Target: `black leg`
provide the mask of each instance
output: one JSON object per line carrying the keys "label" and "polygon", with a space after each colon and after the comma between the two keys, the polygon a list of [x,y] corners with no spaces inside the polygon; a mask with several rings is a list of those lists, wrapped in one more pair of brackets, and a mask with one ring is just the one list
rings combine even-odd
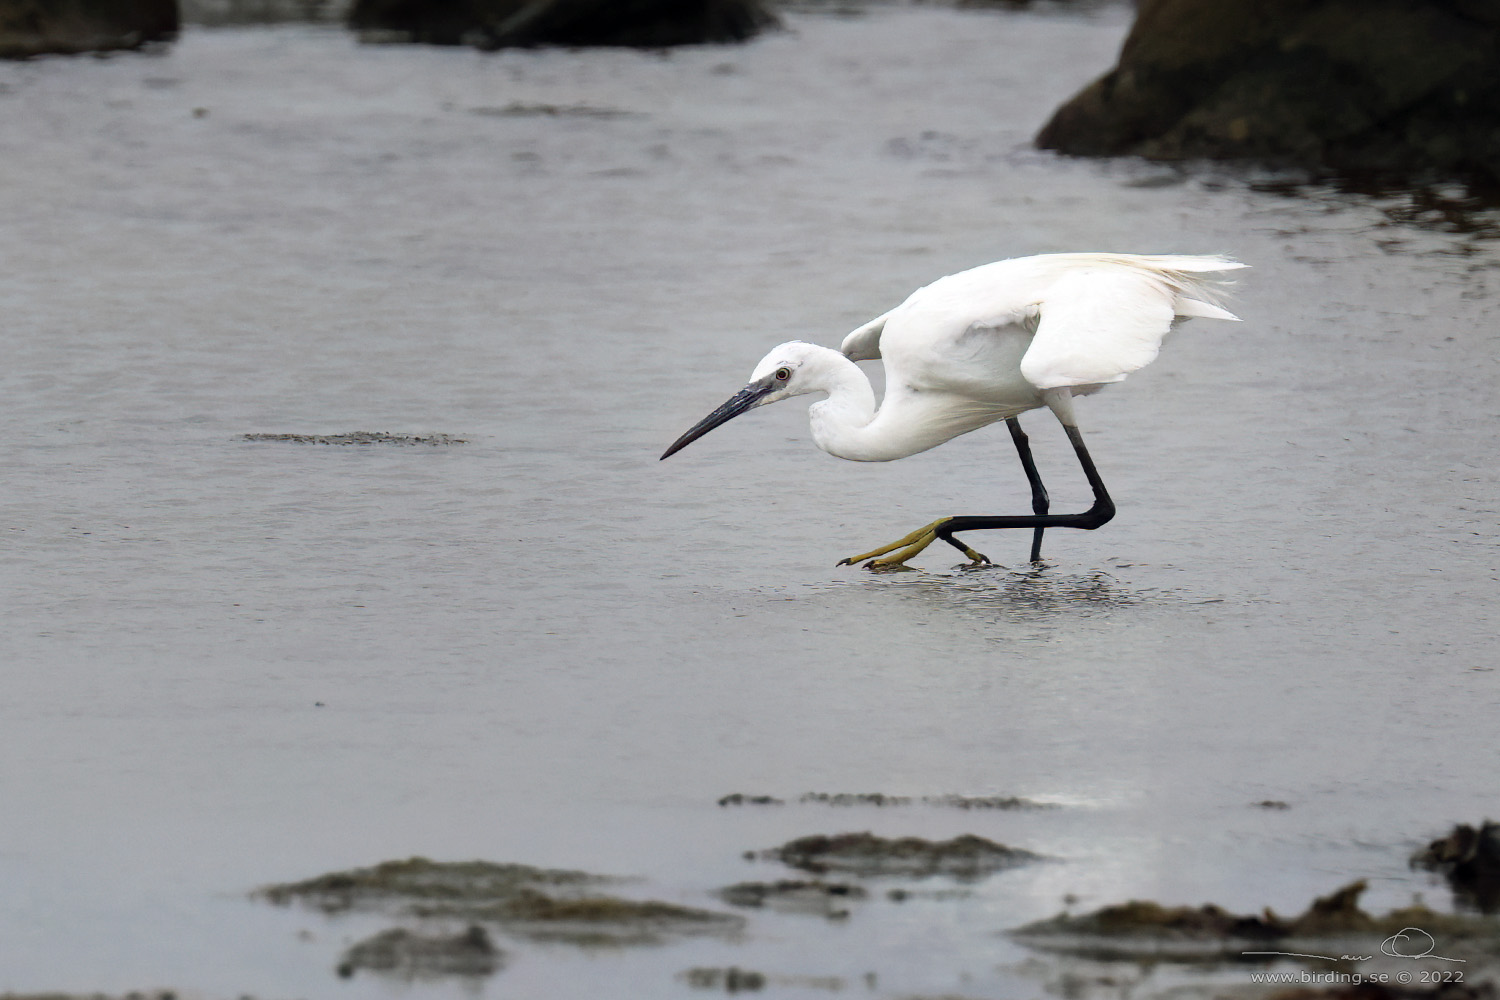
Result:
{"label": "black leg", "polygon": [[[1035,515],[1046,515],[1049,511],[1049,498],[1044,485],[1041,480],[1029,446],[1029,439],[1022,429],[1017,418],[1011,417],[1006,420],[1032,491],[1032,507]],[[1033,541],[1029,560],[1034,563],[1040,561],[1040,552],[1045,527],[1034,527]]]}
{"label": "black leg", "polygon": [[1065,424],[1064,428],[1070,440],[1094,495],[1094,503],[1087,511],[1077,514],[1036,514],[1029,516],[954,516],[935,528],[936,536],[957,545],[950,536],[958,532],[981,529],[1066,527],[1092,530],[1101,526],[1113,518],[1116,509],[1109,496],[1076,426]]}
{"label": "black leg", "polygon": [[1063,425],[1094,495],[1094,502],[1088,510],[1078,514],[1053,515],[1049,512],[1047,495],[1030,455],[1029,443],[1014,420],[1010,421],[1011,431],[1033,489],[1033,516],[962,516],[941,518],[888,545],[841,561],[839,565],[863,563],[870,569],[886,569],[904,564],[939,538],[963,552],[976,566],[990,561],[953,537],[958,532],[984,529],[1033,528],[1032,561],[1038,560],[1042,529],[1050,527],[1096,529],[1113,518],[1115,509],[1077,428],[1072,405],[1072,391],[1067,386],[1041,390],[1042,400]]}

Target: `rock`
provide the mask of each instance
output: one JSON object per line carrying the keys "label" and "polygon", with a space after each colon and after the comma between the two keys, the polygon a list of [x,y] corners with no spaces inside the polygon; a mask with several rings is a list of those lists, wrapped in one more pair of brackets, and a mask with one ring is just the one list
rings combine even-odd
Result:
{"label": "rock", "polygon": [[767,981],[764,974],[751,970],[746,970],[732,966],[727,968],[711,967],[695,967],[679,975],[693,989],[721,991],[731,993],[759,991],[765,987]]}
{"label": "rock", "polygon": [[538,868],[522,864],[479,861],[442,862],[416,857],[261,888],[254,894],[281,906],[299,902],[327,913],[374,912],[410,919],[499,925],[508,932],[532,938],[586,945],[652,944],[676,936],[729,933],[739,929],[744,920],[736,915],[653,900],[627,899],[598,893],[597,886],[619,880],[578,871]]}
{"label": "rock", "polygon": [[[1361,879],[1313,901],[1303,914],[1285,919],[1268,909],[1259,914],[1235,914],[1211,903],[1200,907],[1162,905],[1156,902],[1134,900],[1079,915],[1065,913],[1012,930],[1010,935],[1031,946],[1062,952],[1114,958],[1143,954],[1196,961],[1213,952],[1244,954],[1259,944],[1275,943],[1277,949],[1308,951],[1318,942],[1379,941],[1382,937],[1397,947],[1396,937],[1415,931],[1424,937],[1441,936],[1445,952],[1452,948],[1492,952],[1498,931],[1488,920],[1435,912],[1417,903],[1376,917],[1360,908],[1358,901],[1367,884]],[[1414,937],[1409,945],[1413,956],[1423,945]],[[1289,941],[1305,942],[1308,947],[1288,948]],[[1335,954],[1344,953],[1329,943]]]}
{"label": "rock", "polygon": [[148,43],[174,39],[180,26],[176,0],[0,0],[0,58],[24,58],[47,53],[74,54],[83,52],[138,48]]}
{"label": "rock", "polygon": [[338,974],[346,979],[361,970],[412,978],[451,976],[481,977],[494,974],[503,964],[503,955],[482,927],[475,925],[461,933],[452,935],[426,935],[401,928],[388,929],[354,945],[346,951],[337,968]]}
{"label": "rock", "polygon": [[1500,60],[1493,58],[1500,40],[1500,5],[1490,0],[1142,0],[1116,67],[1062,106],[1037,136],[1037,146],[1077,156],[1137,155],[1156,160],[1211,159],[1244,160],[1337,173],[1416,177],[1442,175],[1500,182]]}
{"label": "rock", "polygon": [[1459,901],[1486,914],[1500,913],[1500,823],[1486,821],[1476,828],[1467,824],[1459,824],[1446,836],[1433,842],[1412,857],[1411,865],[1443,873]]}
{"label": "rock", "polygon": [[548,45],[662,47],[688,44],[742,42],[778,22],[762,0],[356,0],[349,14],[349,25],[369,40],[455,45],[467,44],[486,49]]}
{"label": "rock", "polygon": [[261,887],[255,894],[281,906],[298,901],[330,914],[353,910],[369,912],[396,907],[405,912],[415,906],[442,908],[431,915],[461,919],[529,891],[579,889],[610,881],[607,877],[569,870],[536,868],[530,865],[481,861],[441,862],[414,856],[408,859],[383,862],[373,867],[334,872],[301,881]]}
{"label": "rock", "polygon": [[992,873],[1043,859],[1032,852],[999,844],[974,835],[962,835],[947,841],[931,841],[914,837],[888,839],[865,832],[831,836],[817,835],[799,838],[777,848],[762,852],[762,857],[778,860],[789,866],[817,874],[840,872],[860,877],[894,876],[920,878],[941,875],[970,880],[986,877]]}

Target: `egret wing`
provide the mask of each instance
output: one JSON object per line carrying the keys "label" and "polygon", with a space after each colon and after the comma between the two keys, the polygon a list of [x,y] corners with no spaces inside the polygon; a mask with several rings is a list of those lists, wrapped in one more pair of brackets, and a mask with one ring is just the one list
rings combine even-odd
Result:
{"label": "egret wing", "polygon": [[[1104,384],[1118,381],[1154,360],[1178,310],[1178,291],[1149,274],[1119,268],[1093,267],[1071,270],[1057,278],[1040,301],[1037,331],[1020,364],[1021,374],[1038,389]],[[1193,305],[1223,312],[1204,302]]]}
{"label": "egret wing", "polygon": [[880,338],[887,320],[892,313],[889,311],[850,332],[844,339],[841,346],[841,352],[855,362],[881,359]]}

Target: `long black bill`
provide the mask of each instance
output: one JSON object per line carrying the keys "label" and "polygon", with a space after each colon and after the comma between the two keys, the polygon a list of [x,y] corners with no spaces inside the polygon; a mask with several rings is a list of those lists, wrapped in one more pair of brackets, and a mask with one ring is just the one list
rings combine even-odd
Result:
{"label": "long black bill", "polygon": [[775,388],[777,384],[774,375],[748,384],[734,396],[687,431],[664,452],[659,460],[664,460],[715,428],[755,407]]}

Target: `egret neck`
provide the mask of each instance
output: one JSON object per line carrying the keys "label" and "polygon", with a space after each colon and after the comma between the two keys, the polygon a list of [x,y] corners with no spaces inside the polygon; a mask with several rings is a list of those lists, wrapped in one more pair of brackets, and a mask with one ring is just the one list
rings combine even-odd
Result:
{"label": "egret neck", "polygon": [[817,365],[815,389],[825,391],[828,397],[813,403],[809,409],[810,427],[815,443],[826,452],[840,458],[857,461],[879,461],[893,458],[870,433],[876,410],[875,394],[869,380],[856,364],[837,352],[823,348],[818,352],[815,361],[809,357],[809,365]]}

